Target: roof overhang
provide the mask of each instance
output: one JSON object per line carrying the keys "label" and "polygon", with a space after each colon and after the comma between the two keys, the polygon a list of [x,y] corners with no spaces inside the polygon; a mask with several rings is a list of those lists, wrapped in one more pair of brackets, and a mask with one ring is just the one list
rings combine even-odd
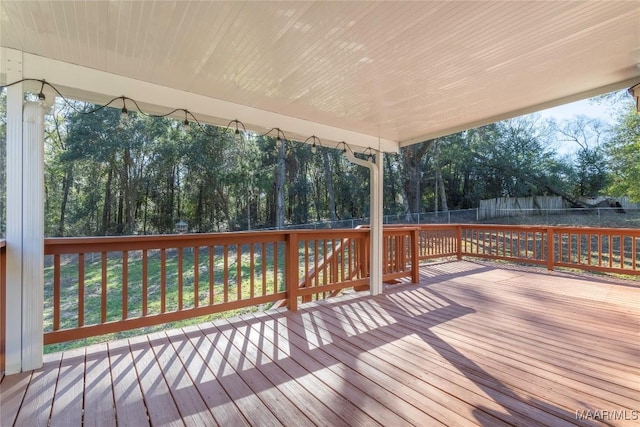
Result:
{"label": "roof overhang", "polygon": [[640,2],[592,1],[558,2],[447,2],[189,2],[167,1],[130,2],[120,1],[71,2],[3,0],[0,4],[0,41],[4,54],[22,54],[24,77],[43,78],[61,88],[66,96],[100,103],[122,94],[140,101],[148,111],[163,113],[175,108],[186,108],[207,123],[223,125],[236,118],[258,133],[278,126],[291,138],[302,140],[314,134],[330,145],[343,140],[354,146],[396,151],[398,147],[637,84],[640,79]]}

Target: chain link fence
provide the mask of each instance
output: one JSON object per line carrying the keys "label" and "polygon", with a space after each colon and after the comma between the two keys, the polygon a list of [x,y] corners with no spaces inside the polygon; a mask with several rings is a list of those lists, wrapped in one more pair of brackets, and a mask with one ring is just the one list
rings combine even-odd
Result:
{"label": "chain link fence", "polygon": [[[628,228],[640,228],[640,208],[623,208],[595,207],[591,208],[543,209],[498,209],[495,213],[497,217],[480,220],[483,216],[479,208],[433,212],[412,213],[393,215],[384,215],[383,220],[384,224],[449,224],[453,223],[472,224],[476,223],[489,224],[536,225],[578,226]],[[313,229],[354,228],[361,225],[369,225],[369,217],[346,219],[334,221],[325,221],[303,224],[287,225],[282,229]],[[277,228],[263,228],[263,230]]]}

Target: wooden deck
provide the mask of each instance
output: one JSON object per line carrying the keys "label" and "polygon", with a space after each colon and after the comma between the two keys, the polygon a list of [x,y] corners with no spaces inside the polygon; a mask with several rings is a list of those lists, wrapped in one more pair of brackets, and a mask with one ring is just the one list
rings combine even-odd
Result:
{"label": "wooden deck", "polygon": [[43,370],[9,376],[0,384],[1,426],[151,425],[292,425],[382,425],[386,426],[475,425],[599,425],[598,417],[612,425],[638,425],[640,405],[640,289],[638,283],[514,266],[460,261],[425,265],[421,270],[421,285],[392,285],[383,296],[371,297],[362,293],[304,306],[296,313],[280,310],[79,349],[47,356]]}

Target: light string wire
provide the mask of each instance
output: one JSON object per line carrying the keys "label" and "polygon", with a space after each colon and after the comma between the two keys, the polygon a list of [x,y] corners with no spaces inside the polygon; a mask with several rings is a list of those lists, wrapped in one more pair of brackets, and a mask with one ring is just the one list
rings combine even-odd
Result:
{"label": "light string wire", "polygon": [[[199,121],[195,115],[187,109],[183,108],[176,108],[164,114],[154,114],[145,112],[139,105],[136,100],[125,95],[114,97],[105,104],[99,104],[93,108],[87,110],[78,108],[68,99],[63,95],[59,89],[44,79],[25,78],[0,86],[0,90],[25,82],[37,82],[41,84],[40,92],[38,94],[38,100],[43,103],[46,99],[44,92],[45,85],[50,88],[63,100],[64,104],[74,112],[78,114],[86,115],[96,113],[108,107],[119,108],[113,105],[118,99],[122,101],[121,113],[125,115],[130,112],[126,107],[126,102],[129,101],[134,105],[137,112],[147,117],[154,118],[165,118],[173,115],[179,112],[183,112],[185,117],[182,123],[187,129],[190,128],[191,121],[195,123],[200,130],[210,136],[211,136],[205,124]],[[346,142],[342,141],[333,146],[323,143],[316,135],[312,135],[301,142],[304,143],[312,142],[311,151],[315,153],[318,146],[337,149],[341,147],[344,154],[349,150],[352,154],[356,154]],[[234,134],[234,138],[242,138],[241,133],[248,133],[248,132],[243,122],[237,119],[232,119],[223,130],[226,132],[232,131]],[[264,133],[254,133],[254,135],[261,137],[271,136],[274,131],[276,132],[276,139],[288,142],[297,142],[299,141],[290,140],[282,129],[278,127],[274,127]],[[363,153],[370,152],[366,159],[371,162],[373,149],[369,146]],[[88,104],[96,105],[93,102]],[[212,125],[219,128],[223,127]]]}

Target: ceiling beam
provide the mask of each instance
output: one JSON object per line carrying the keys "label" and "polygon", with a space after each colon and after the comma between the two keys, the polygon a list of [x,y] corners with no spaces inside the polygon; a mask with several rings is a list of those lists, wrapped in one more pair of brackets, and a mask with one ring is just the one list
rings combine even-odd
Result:
{"label": "ceiling beam", "polygon": [[403,147],[429,140],[449,135],[466,130],[475,128],[532,113],[596,96],[631,87],[640,83],[640,78],[635,77],[611,84],[550,101],[497,115],[486,118],[476,121],[464,123],[459,125],[427,133],[411,139],[399,142],[400,147]]}
{"label": "ceiling beam", "polygon": [[[280,128],[288,139],[302,141],[313,135],[317,136],[324,146],[336,147],[341,141],[345,141],[354,151],[362,151],[369,147],[384,152],[397,152],[399,148],[398,143],[394,141],[289,116],[155,84],[22,52],[23,60],[23,74],[25,78],[44,79],[54,85],[67,97],[81,101],[104,104],[116,97],[125,96],[134,99],[146,113],[165,114],[176,108],[185,108],[197,118],[199,122],[225,127],[233,118],[242,121],[248,130],[258,133],[263,133],[275,127]],[[184,113],[179,113],[174,116],[179,119],[184,119]],[[0,48],[6,53],[14,49]],[[119,108],[122,106],[114,103],[114,107]]]}

